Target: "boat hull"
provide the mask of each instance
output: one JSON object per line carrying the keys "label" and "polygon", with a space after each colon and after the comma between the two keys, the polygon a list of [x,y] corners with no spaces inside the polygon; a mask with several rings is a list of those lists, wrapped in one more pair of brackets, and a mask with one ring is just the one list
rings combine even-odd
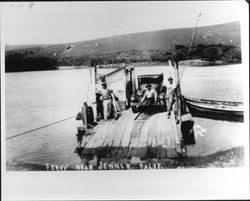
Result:
{"label": "boat hull", "polygon": [[[244,114],[243,110],[239,110],[237,107],[228,109],[226,108],[221,108],[221,110],[218,106],[218,101],[215,105],[207,103],[207,107],[204,103],[205,101],[191,100],[193,99],[184,98],[188,107],[188,108],[193,116],[200,117],[209,118],[219,120],[235,121],[239,122],[243,122],[244,120]],[[214,105],[214,109],[213,107]]]}

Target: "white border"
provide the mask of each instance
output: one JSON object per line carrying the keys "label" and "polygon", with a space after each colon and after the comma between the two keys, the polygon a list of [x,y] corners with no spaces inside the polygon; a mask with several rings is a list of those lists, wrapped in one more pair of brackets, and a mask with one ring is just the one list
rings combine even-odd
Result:
{"label": "white border", "polygon": [[[245,199],[249,198],[249,112],[248,108],[249,104],[249,56],[249,43],[248,38],[249,34],[248,9],[248,4],[244,1],[240,1],[242,8],[241,13],[242,17],[241,26],[241,33],[243,66],[245,66],[244,79],[244,92],[246,136],[246,166],[242,168],[196,169],[182,169],[148,170],[120,171],[66,172],[6,172],[5,167],[5,127],[4,86],[4,36],[2,31],[1,33],[1,117],[2,125],[1,129],[2,145],[2,195],[4,200],[39,200],[68,199],[72,200],[83,199]],[[1,17],[1,30],[3,30],[3,20]]]}

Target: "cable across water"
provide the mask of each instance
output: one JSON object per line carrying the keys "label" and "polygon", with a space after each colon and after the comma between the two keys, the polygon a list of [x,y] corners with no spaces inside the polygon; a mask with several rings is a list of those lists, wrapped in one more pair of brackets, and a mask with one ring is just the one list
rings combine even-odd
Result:
{"label": "cable across water", "polygon": [[75,117],[75,115],[73,116],[71,116],[67,118],[51,123],[37,128],[24,132],[11,136],[6,138],[6,140],[12,139],[17,137],[20,136],[30,133],[34,131],[39,130],[43,128],[44,128],[57,124],[70,119]]}

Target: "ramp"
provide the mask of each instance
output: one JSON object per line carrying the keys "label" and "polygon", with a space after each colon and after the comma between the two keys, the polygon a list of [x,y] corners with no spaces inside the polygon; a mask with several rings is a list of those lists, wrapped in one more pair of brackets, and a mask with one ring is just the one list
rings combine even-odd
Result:
{"label": "ramp", "polygon": [[143,118],[138,118],[134,120],[139,114],[133,114],[131,110],[127,110],[122,115],[118,121],[113,120],[101,123],[92,131],[84,136],[81,144],[83,157],[85,155],[96,155],[102,157],[116,157],[123,158],[140,157],[141,159],[152,158],[162,159],[178,157],[179,147],[179,135],[175,119],[173,113],[169,119],[166,112],[162,112],[151,115],[142,114]]}

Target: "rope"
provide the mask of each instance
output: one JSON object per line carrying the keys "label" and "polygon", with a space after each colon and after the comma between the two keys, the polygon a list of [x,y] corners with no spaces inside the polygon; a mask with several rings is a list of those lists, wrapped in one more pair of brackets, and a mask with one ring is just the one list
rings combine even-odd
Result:
{"label": "rope", "polygon": [[75,117],[75,115],[61,120],[59,121],[54,122],[50,124],[45,125],[31,130],[18,134],[14,135],[15,136],[7,137],[6,140],[7,140],[18,137],[19,136],[21,136],[32,132],[37,130],[51,126],[59,123],[70,119],[74,117]]}
{"label": "rope", "polygon": [[[195,29],[192,35],[192,36],[189,46],[186,58],[184,62],[184,64],[186,63],[188,58],[191,47],[194,39],[195,33],[196,35],[197,27],[198,23],[201,15],[201,13],[200,13],[197,20],[195,25]],[[182,77],[186,66],[184,65],[184,66],[180,74],[180,80],[179,78],[180,82]]]}
{"label": "rope", "polygon": [[[42,126],[28,131],[14,135],[10,137],[7,137],[6,140],[12,139],[17,137],[20,136],[30,133],[34,131],[39,130],[43,128],[44,128],[57,124],[70,119],[75,117],[75,115],[55,122],[53,122],[53,123]],[[89,89],[90,87],[90,82],[89,81],[88,86],[87,94],[86,101],[88,100]]]}

